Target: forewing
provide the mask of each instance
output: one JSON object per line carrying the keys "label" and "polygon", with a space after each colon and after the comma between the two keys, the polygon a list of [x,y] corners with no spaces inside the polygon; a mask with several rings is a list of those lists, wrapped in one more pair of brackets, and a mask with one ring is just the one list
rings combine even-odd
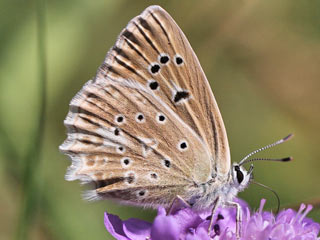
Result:
{"label": "forewing", "polygon": [[196,56],[184,34],[169,14],[159,6],[150,6],[142,14],[133,19],[121,33],[115,45],[110,51],[105,61],[100,68],[96,77],[104,77],[108,76],[113,79],[133,79],[144,85],[155,89],[156,93],[172,110],[178,114],[183,121],[193,129],[202,140],[210,152],[213,170],[223,175],[228,173],[230,168],[230,154],[227,136],[224,124],[217,104],[205,75]]}

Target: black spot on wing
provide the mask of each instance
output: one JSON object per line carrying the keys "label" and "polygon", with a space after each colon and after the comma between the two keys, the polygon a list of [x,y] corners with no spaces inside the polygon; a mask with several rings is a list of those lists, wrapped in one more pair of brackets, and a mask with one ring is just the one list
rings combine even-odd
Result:
{"label": "black spot on wing", "polygon": [[149,87],[153,90],[156,90],[159,86],[159,84],[155,81],[153,81],[149,83]]}
{"label": "black spot on wing", "polygon": [[164,165],[168,168],[170,168],[171,164],[171,162],[170,161],[166,159],[165,161],[164,159]]}
{"label": "black spot on wing", "polygon": [[165,64],[169,61],[169,57],[167,56],[161,56],[160,58],[160,62],[161,64]]}
{"label": "black spot on wing", "polygon": [[142,190],[138,192],[138,195],[142,197],[143,196],[146,194],[146,191]]}
{"label": "black spot on wing", "polygon": [[117,137],[118,136],[120,135],[120,130],[117,128],[115,128],[114,133]]}
{"label": "black spot on wing", "polygon": [[176,92],[176,93],[174,97],[174,102],[177,103],[184,99],[187,99],[189,97],[189,93],[186,91],[180,91]]}
{"label": "black spot on wing", "polygon": [[180,145],[181,150],[182,149],[186,149],[187,147],[187,143],[186,142],[182,142]]}
{"label": "black spot on wing", "polygon": [[134,175],[129,175],[126,179],[126,180],[128,184],[132,184],[133,183],[135,179]]}
{"label": "black spot on wing", "polygon": [[160,68],[159,64],[153,64],[150,69],[152,74],[157,74],[160,70]]}
{"label": "black spot on wing", "polygon": [[176,62],[177,65],[181,65],[183,63],[183,59],[180,57],[178,56],[175,58]]}

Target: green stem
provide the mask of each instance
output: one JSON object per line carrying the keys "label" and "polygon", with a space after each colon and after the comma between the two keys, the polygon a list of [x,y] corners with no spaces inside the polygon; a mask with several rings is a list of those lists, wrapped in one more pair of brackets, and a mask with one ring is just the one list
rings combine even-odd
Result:
{"label": "green stem", "polygon": [[2,152],[4,156],[5,171],[10,178],[10,181],[13,181],[14,186],[15,185],[19,184],[21,180],[19,174],[20,171],[19,166],[20,161],[19,160],[19,156],[17,152],[17,150],[14,144],[11,140],[10,137],[2,126],[0,124],[0,144]]}
{"label": "green stem", "polygon": [[36,0],[37,33],[37,37],[39,76],[39,113],[36,127],[30,139],[30,144],[25,157],[23,160],[25,166],[23,170],[22,184],[23,198],[21,204],[20,215],[16,237],[17,240],[24,239],[28,239],[28,233],[33,221],[39,205],[40,189],[37,183],[41,182],[36,178],[40,175],[39,170],[41,152],[44,136],[45,117],[46,105],[46,91],[47,73],[46,50],[46,46],[45,31],[46,27],[45,10],[45,0]]}

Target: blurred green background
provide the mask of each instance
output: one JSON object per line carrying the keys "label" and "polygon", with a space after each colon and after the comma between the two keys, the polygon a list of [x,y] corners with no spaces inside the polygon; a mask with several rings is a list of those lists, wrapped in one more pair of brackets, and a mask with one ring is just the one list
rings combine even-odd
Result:
{"label": "blurred green background", "polygon": [[[293,156],[295,161],[288,163],[256,162],[255,167],[255,179],[273,188],[280,195],[282,208],[305,202],[320,199],[319,175],[320,165],[319,137],[320,125],[320,1],[264,0],[157,1],[107,0],[29,1],[13,0],[0,2],[0,178],[0,239],[112,239],[103,226],[103,213],[107,210],[125,219],[135,217],[152,220],[155,211],[121,206],[107,201],[90,203],[83,201],[80,194],[83,189],[78,182],[65,182],[64,175],[70,160],[58,152],[58,147],[66,137],[63,121],[68,111],[68,103],[86,81],[93,77],[108,50],[115,42],[117,36],[131,18],[139,14],[150,4],[159,4],[169,12],[186,34],[198,57],[209,80],[221,110],[228,133],[233,161],[238,161],[249,152],[283,137],[292,132],[296,135],[292,141],[262,153],[257,156],[278,157]],[[276,200],[269,191],[252,184],[245,192],[240,194],[253,208],[257,207],[261,198],[267,198],[267,209],[276,208]],[[320,222],[320,212],[316,208],[309,216]]]}

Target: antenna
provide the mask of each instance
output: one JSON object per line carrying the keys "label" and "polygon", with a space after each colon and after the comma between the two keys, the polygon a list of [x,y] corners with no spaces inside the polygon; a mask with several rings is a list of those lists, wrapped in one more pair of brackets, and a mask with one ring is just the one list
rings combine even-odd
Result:
{"label": "antenna", "polygon": [[[258,149],[252,152],[245,157],[239,162],[239,166],[247,162],[258,160],[268,160],[266,159],[259,158],[248,160],[247,160],[248,158],[257,153],[263,151],[267,149],[283,143],[289,140],[293,137],[293,134],[289,134],[289,135],[273,143]],[[271,161],[281,161],[283,162],[292,160],[291,156],[286,158],[280,159],[268,159]]]}
{"label": "antenna", "polygon": [[242,161],[240,166],[249,162],[258,161],[272,161],[281,162],[285,162],[293,160],[293,158],[291,157],[287,157],[283,158],[276,159],[270,158],[259,158],[247,159],[243,161]]}

